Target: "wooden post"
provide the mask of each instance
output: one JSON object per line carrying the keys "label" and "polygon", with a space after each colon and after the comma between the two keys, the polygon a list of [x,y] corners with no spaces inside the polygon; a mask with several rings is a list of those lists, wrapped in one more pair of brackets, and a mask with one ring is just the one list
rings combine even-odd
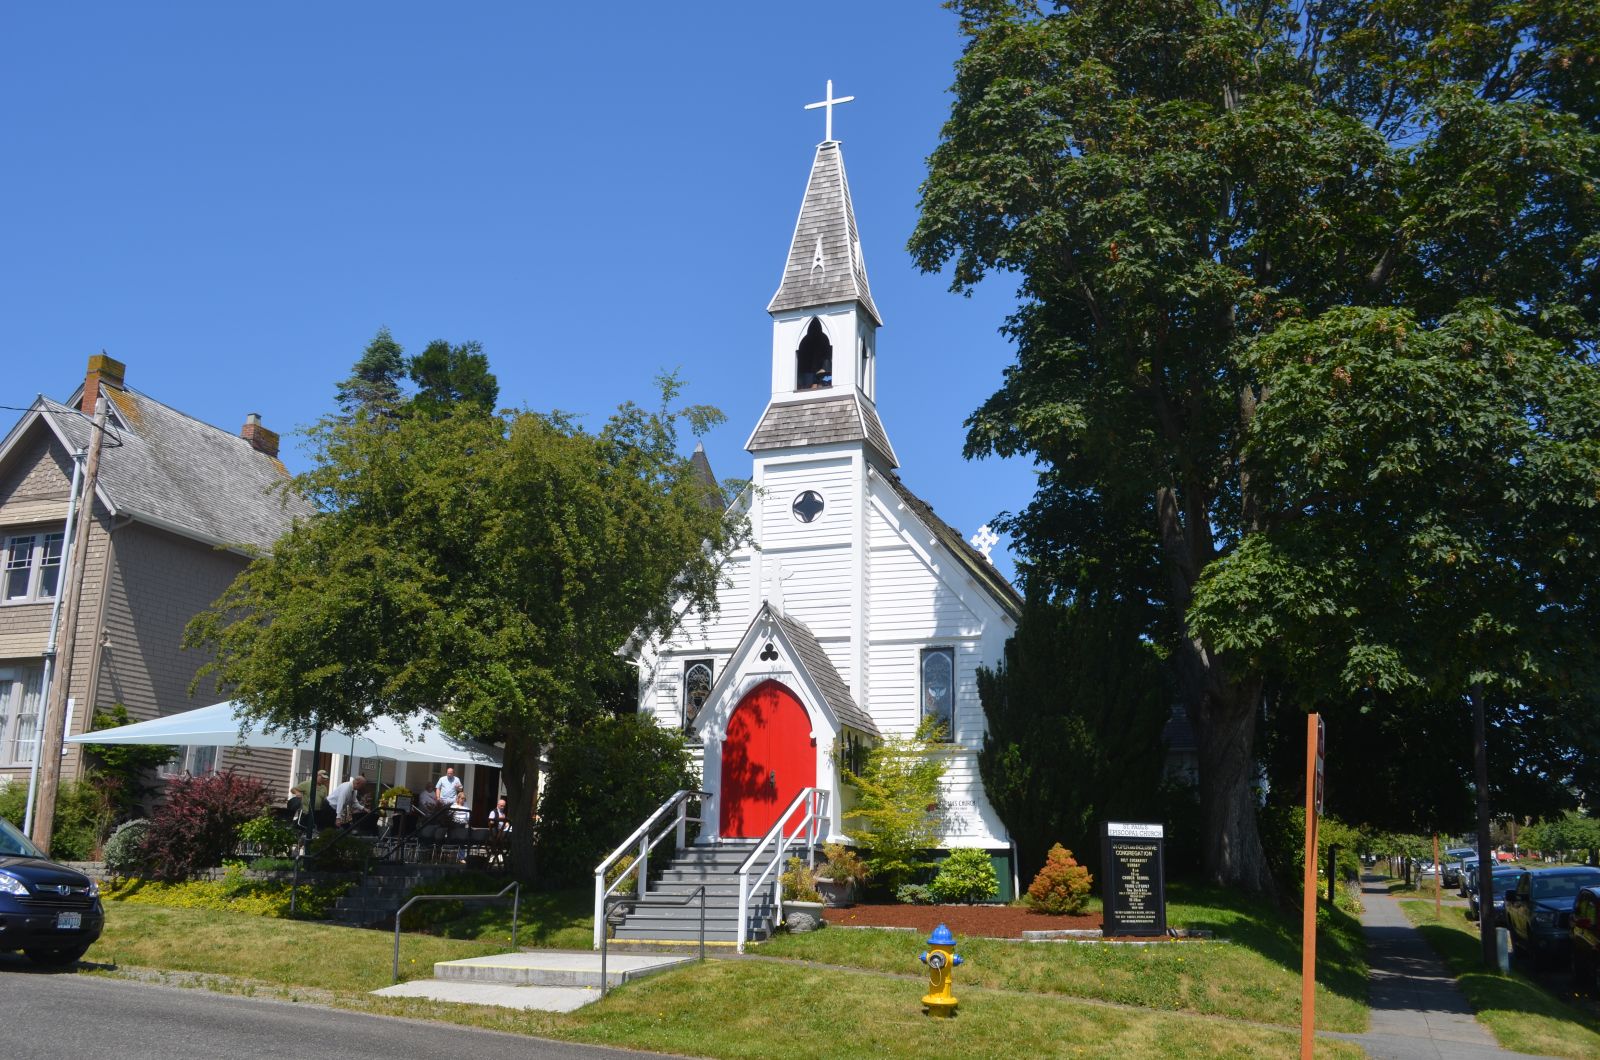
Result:
{"label": "wooden post", "polygon": [[1327,893],[1327,901],[1331,908],[1335,905],[1335,894],[1337,875],[1337,856],[1339,849],[1338,844],[1330,844],[1327,861],[1328,886]]}
{"label": "wooden post", "polygon": [[[32,841],[48,854],[53,836],[53,820],[61,770],[66,704],[73,677],[82,590],[86,573],[89,531],[94,519],[94,498],[109,402],[102,396],[97,399],[83,488],[84,499],[81,505],[68,570],[59,591],[64,594],[61,643],[54,678],[41,722],[40,741],[39,790]],[[86,713],[94,708],[86,694],[84,706]]]}
{"label": "wooden post", "polygon": [[1302,962],[1301,1060],[1312,1060],[1314,1043],[1315,976],[1317,898],[1317,818],[1319,810],[1320,733],[1321,721],[1319,714],[1313,713],[1307,717],[1304,874],[1302,931],[1303,935]]}

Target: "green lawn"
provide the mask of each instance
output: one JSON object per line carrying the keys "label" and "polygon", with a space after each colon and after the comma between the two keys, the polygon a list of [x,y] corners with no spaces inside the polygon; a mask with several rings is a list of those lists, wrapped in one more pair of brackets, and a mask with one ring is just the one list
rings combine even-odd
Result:
{"label": "green lawn", "polygon": [[1521,1052],[1560,1057],[1589,1058],[1600,1056],[1600,1023],[1577,1007],[1558,998],[1542,986],[1516,971],[1506,977],[1483,970],[1476,924],[1467,920],[1460,909],[1445,908],[1441,919],[1435,919],[1432,900],[1402,900],[1403,911],[1445,961],[1481,1021],[1487,1026],[1503,1047]]}
{"label": "green lawn", "polygon": [[[968,961],[957,975],[960,982],[1007,990],[1066,995],[1178,1012],[1187,1012],[1298,1026],[1300,1003],[1300,917],[1265,909],[1252,899],[1221,889],[1170,885],[1168,912],[1170,926],[1211,929],[1220,941],[1136,947],[1077,943],[1028,943],[960,938],[958,949]],[[1344,913],[1327,915],[1318,943],[1317,1025],[1320,1029],[1358,1032],[1367,1029],[1365,944],[1357,921]],[[883,971],[916,972],[921,939],[896,931],[831,929],[807,935],[783,936],[758,948],[759,953]]]}
{"label": "green lawn", "polygon": [[[920,1012],[923,980],[766,962],[712,961],[631,984],[577,1013],[560,1015],[372,997],[366,992],[389,982],[391,936],[378,932],[199,909],[170,909],[142,905],[113,908],[103,937],[87,957],[94,962],[195,973],[207,988],[312,1001],[353,1009],[578,1041],[728,1058],[926,1057],[948,1049],[951,1055],[991,1056],[1023,1051],[1039,1056],[1290,1057],[1297,1054],[1296,1034],[1227,1020],[1108,1007],[1059,996],[1044,996],[958,983],[961,1013],[953,1022],[936,1022]],[[406,936],[402,953],[404,978],[426,977],[435,961],[504,950],[488,941]],[[1359,1058],[1361,1051],[1345,1042],[1319,1042],[1317,1056]],[[848,1012],[848,1030],[841,1029],[841,1011]]]}

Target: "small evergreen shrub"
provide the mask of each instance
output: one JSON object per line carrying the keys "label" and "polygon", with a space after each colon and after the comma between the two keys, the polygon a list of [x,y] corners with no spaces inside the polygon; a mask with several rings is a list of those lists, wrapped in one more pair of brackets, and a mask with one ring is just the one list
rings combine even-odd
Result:
{"label": "small evergreen shrub", "polygon": [[270,800],[266,787],[260,781],[229,772],[174,779],[169,782],[167,798],[152,818],[142,847],[148,871],[157,880],[170,882],[190,879],[202,869],[218,866],[236,845],[240,827],[265,809]]}
{"label": "small evergreen shrub", "polygon": [[106,872],[113,879],[136,877],[144,872],[144,844],[150,824],[150,820],[138,818],[119,825],[105,843],[103,854]]}
{"label": "small evergreen shrub", "polygon": [[1049,851],[1046,862],[1027,889],[1030,905],[1035,912],[1059,915],[1075,915],[1081,913],[1091,892],[1092,878],[1087,869],[1077,863],[1070,851],[1057,842]]}
{"label": "small evergreen shrub", "polygon": [[999,893],[999,883],[988,851],[972,848],[953,850],[941,865],[929,888],[934,898],[941,903],[967,903],[992,901]]}
{"label": "small evergreen shrub", "polygon": [[932,905],[935,901],[933,894],[929,887],[921,884],[906,884],[899,887],[895,892],[896,900],[902,904],[923,905]]}
{"label": "small evergreen shrub", "polygon": [[782,896],[784,901],[811,902],[821,902],[821,895],[816,889],[813,870],[799,857],[792,857],[788,860],[786,869],[781,875]]}
{"label": "small evergreen shrub", "polygon": [[242,843],[252,846],[260,857],[279,859],[292,856],[300,837],[290,825],[265,814],[245,822],[239,829],[239,838]]}

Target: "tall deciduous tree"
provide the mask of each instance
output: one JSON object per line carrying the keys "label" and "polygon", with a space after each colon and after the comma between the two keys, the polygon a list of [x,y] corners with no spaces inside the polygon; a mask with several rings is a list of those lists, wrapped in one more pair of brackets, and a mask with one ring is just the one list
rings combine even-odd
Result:
{"label": "tall deciduous tree", "polygon": [[[504,744],[503,778],[513,819],[530,820],[542,748],[595,715],[614,678],[615,653],[630,637],[671,629],[684,603],[714,610],[722,559],[742,534],[741,523],[706,496],[711,487],[676,447],[682,422],[698,433],[721,417],[710,407],[673,408],[679,384],[668,378],[656,411],[625,403],[598,432],[588,432],[567,415],[524,412],[489,415],[471,406],[427,416],[329,418],[311,432],[315,464],[294,483],[319,509],[246,569],[214,607],[190,624],[188,642],[215,650],[210,670],[254,718],[300,731],[314,724],[353,728],[380,714],[406,718],[423,709],[435,711],[448,732]],[[526,876],[533,870],[532,828],[513,830],[513,866]]]}
{"label": "tall deciduous tree", "polygon": [[[1210,875],[1223,882],[1271,888],[1254,815],[1255,717],[1276,672],[1265,645],[1303,662],[1321,650],[1319,618],[1351,603],[1341,585],[1295,583],[1302,569],[1231,559],[1266,556],[1264,532],[1303,521],[1310,550],[1321,527],[1267,456],[1281,446],[1256,421],[1276,401],[1259,344],[1288,326],[1316,329],[1311,346],[1360,335],[1376,319],[1336,315],[1350,309],[1404,308],[1417,330],[1436,331],[1454,313],[1481,356],[1484,328],[1503,325],[1505,341],[1545,340],[1572,366],[1592,373],[1600,305],[1600,7],[1575,0],[1304,2],[956,0],[967,47],[958,65],[952,114],[933,156],[911,249],[924,269],[950,267],[954,287],[965,290],[996,270],[1020,276],[1020,306],[1005,326],[1018,351],[1001,389],[969,420],[968,454],[1032,454],[1042,466],[1040,493],[1009,525],[1025,547],[1028,574],[1069,598],[1086,572],[1124,571],[1127,586],[1145,585],[1164,616],[1151,630],[1166,641],[1199,736]],[[1379,645],[1349,631],[1336,666],[1343,680],[1439,661],[1438,688],[1463,675],[1489,676],[1492,647],[1553,632],[1543,620],[1500,631],[1496,610],[1459,659],[1445,659],[1442,638],[1394,663]],[[1482,587],[1461,576],[1407,611],[1469,619]],[[1551,470],[1569,514],[1594,454],[1575,436]],[[1249,630],[1254,597],[1299,597],[1270,607],[1278,631]],[[1594,542],[1583,532],[1563,553],[1580,569]],[[1358,436],[1371,409],[1334,404]],[[1554,679],[1559,650],[1539,648],[1541,673]],[[1191,611],[1203,587],[1216,605],[1200,623]]]}

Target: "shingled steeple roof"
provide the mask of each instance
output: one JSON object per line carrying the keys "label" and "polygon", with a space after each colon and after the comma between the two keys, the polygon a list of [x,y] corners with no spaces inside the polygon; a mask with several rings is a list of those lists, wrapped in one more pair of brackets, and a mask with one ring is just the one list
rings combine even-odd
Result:
{"label": "shingled steeple roof", "polygon": [[782,281],[767,310],[771,313],[850,301],[858,301],[877,324],[883,325],[871,295],[839,142],[831,140],[819,143],[795,229]]}

